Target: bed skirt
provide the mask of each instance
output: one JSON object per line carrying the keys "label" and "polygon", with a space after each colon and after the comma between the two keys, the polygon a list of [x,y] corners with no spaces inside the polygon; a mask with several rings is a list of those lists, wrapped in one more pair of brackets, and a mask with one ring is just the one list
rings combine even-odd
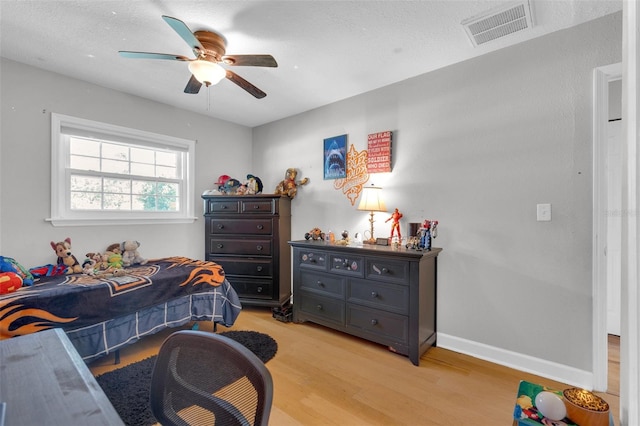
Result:
{"label": "bed skirt", "polygon": [[179,298],[123,316],[80,328],[64,330],[84,361],[89,363],[137,341],[142,337],[154,334],[166,328],[181,326],[191,321],[209,321],[229,327],[234,323],[241,310],[241,305],[236,294],[228,283],[207,292],[193,294]]}

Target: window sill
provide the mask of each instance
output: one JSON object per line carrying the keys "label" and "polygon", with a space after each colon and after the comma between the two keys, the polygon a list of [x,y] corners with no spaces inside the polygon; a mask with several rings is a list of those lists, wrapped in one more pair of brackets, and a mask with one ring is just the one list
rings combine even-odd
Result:
{"label": "window sill", "polygon": [[82,226],[90,226],[129,225],[150,225],[173,224],[184,224],[196,222],[197,217],[181,217],[179,218],[97,218],[93,219],[67,218],[46,218],[45,221],[50,222],[55,227]]}

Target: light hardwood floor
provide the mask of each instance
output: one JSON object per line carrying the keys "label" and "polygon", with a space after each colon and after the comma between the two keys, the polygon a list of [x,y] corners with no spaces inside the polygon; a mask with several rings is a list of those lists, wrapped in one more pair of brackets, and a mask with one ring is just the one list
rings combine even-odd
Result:
{"label": "light hardwood floor", "polygon": [[[305,425],[510,425],[519,381],[526,380],[561,390],[571,386],[440,348],[432,348],[423,355],[419,367],[414,366],[406,357],[392,353],[382,346],[310,323],[301,324],[285,323],[273,319],[268,308],[245,308],[232,328],[218,327],[218,331],[237,330],[259,331],[271,335],[278,343],[278,353],[266,364],[273,376],[275,393],[270,422],[274,426]],[[121,364],[114,365],[112,355],[97,361],[89,366],[95,376],[156,354],[163,339],[176,329],[171,329],[143,339],[121,351]],[[610,404],[616,425],[619,424],[619,395],[611,393],[598,393]],[[211,324],[200,323],[200,329],[211,330]]]}

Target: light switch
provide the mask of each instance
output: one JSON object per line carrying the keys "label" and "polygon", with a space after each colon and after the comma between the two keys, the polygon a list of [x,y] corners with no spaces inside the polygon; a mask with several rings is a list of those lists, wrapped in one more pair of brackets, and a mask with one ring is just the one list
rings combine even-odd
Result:
{"label": "light switch", "polygon": [[537,221],[551,221],[551,204],[537,204]]}

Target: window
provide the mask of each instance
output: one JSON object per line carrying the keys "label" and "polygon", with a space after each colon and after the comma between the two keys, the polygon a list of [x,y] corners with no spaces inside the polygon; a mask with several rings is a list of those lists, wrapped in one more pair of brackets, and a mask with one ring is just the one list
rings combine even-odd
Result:
{"label": "window", "polygon": [[110,224],[140,224],[178,222],[191,222],[195,220],[193,216],[194,190],[193,185],[194,175],[193,160],[196,142],[53,113],[52,118],[52,177],[51,223],[55,226]]}

